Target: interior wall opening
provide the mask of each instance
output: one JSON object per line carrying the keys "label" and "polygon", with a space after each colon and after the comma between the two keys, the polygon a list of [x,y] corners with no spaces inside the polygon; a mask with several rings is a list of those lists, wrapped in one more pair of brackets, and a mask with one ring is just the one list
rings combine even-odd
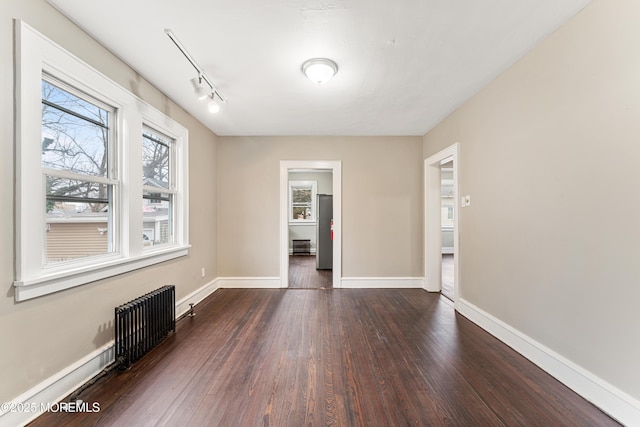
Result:
{"label": "interior wall opening", "polygon": [[333,220],[333,172],[329,169],[288,169],[289,210],[288,215],[288,229],[289,259],[288,278],[289,288],[318,289],[329,289],[333,287],[332,273],[333,267],[333,242],[331,229]]}
{"label": "interior wall opening", "polygon": [[426,159],[424,164],[425,214],[425,231],[424,266],[425,290],[432,292],[440,292],[457,304],[459,297],[459,264],[460,260],[458,231],[459,203],[458,179],[459,173],[459,144],[457,143]]}
{"label": "interior wall opening", "polygon": [[[341,161],[333,160],[326,161],[320,160],[281,160],[280,165],[280,288],[290,288],[290,264],[293,264],[294,240],[296,240],[296,252],[303,252],[309,265],[302,270],[306,274],[323,275],[322,285],[306,283],[296,287],[341,288],[342,266],[342,216],[342,180]],[[331,201],[330,209],[322,215],[323,221],[319,222],[320,227],[315,227],[318,222],[317,216],[326,204],[319,200],[319,196]],[[295,202],[291,197],[293,188],[299,197]],[[294,226],[300,226],[295,230],[290,229]],[[319,232],[323,239],[317,238]],[[291,179],[289,174],[294,174]]]}
{"label": "interior wall opening", "polygon": [[441,221],[442,245],[441,290],[441,294],[452,301],[454,300],[454,238],[453,240],[455,211],[454,200],[453,173],[453,158],[448,158],[442,161],[440,170],[441,184]]}

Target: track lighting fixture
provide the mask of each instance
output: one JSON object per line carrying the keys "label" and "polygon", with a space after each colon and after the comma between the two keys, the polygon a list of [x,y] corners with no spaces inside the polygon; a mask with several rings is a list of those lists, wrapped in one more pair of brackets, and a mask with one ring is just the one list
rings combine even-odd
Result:
{"label": "track lighting fixture", "polygon": [[[197,77],[190,79],[194,88],[195,93],[199,100],[210,99],[208,103],[208,109],[211,113],[215,113],[219,111],[221,107],[216,98],[217,97],[220,102],[225,103],[227,102],[218,89],[213,84],[176,37],[170,29],[164,29],[167,35],[198,73]],[[207,85],[209,90],[205,87],[203,83]]]}
{"label": "track lighting fixture", "polygon": [[192,79],[191,80],[192,83],[194,87],[194,92],[197,99],[202,101],[203,100],[207,99],[210,95],[208,91],[209,88],[204,86],[202,78],[199,74],[199,76]]}

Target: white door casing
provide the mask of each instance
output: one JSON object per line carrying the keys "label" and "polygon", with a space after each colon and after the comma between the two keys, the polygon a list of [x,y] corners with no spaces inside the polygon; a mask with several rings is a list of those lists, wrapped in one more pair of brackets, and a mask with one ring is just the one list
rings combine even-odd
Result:
{"label": "white door casing", "polygon": [[442,282],[442,241],[441,218],[441,164],[446,160],[453,160],[453,185],[454,207],[454,234],[453,238],[454,252],[454,305],[457,306],[459,298],[459,286],[460,282],[459,271],[459,221],[460,209],[458,184],[459,180],[459,143],[455,143],[449,147],[431,156],[424,161],[424,187],[425,191],[424,222],[425,235],[424,240],[424,268],[425,289],[430,292],[440,292]]}
{"label": "white door casing", "polygon": [[331,170],[333,178],[332,184],[333,200],[333,224],[334,228],[333,249],[333,288],[342,288],[341,281],[341,233],[341,206],[342,202],[341,189],[341,161],[305,160],[282,160],[280,163],[280,288],[288,288],[289,250],[288,191],[288,175],[290,169],[318,169]]}

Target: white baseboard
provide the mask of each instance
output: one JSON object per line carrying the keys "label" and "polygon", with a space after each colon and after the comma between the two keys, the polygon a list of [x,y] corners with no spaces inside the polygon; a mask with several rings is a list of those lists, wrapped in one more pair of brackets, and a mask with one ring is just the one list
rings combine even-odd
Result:
{"label": "white baseboard", "polygon": [[[372,288],[423,288],[425,280],[421,277],[349,277],[341,279],[341,288],[358,288],[363,289]],[[216,279],[217,288],[281,288],[281,281],[279,277],[224,277]]]}
{"label": "white baseboard", "polygon": [[[421,277],[351,277],[351,278],[341,278],[341,288],[358,288],[363,289],[372,288],[423,288],[425,280]],[[216,279],[217,288],[281,288],[281,281],[279,277],[224,277]]]}
{"label": "white baseboard", "polygon": [[178,318],[190,310],[190,305],[192,302],[195,306],[219,288],[217,278],[194,291],[176,302],[176,319]]}
{"label": "white baseboard", "polygon": [[[0,426],[5,427],[23,426],[42,414],[40,410],[41,406],[58,402],[98,374],[114,360],[114,344],[110,342],[54,375],[12,400],[9,405],[16,412],[0,412]],[[89,402],[90,408],[93,402]]]}
{"label": "white baseboard", "polygon": [[[9,408],[14,408],[15,412],[4,412],[0,409],[0,427],[8,427],[23,426],[30,422],[43,412],[32,410],[41,408],[41,404],[54,404],[60,401],[97,375],[114,361],[115,356],[114,341],[111,341],[78,361],[45,380],[12,400],[9,404]],[[197,304],[218,289],[217,280],[208,283],[180,300],[176,304],[176,319],[190,309],[189,303]],[[90,408],[93,402],[88,402]]]}
{"label": "white baseboard", "polygon": [[370,289],[377,288],[424,288],[424,279],[420,277],[343,277],[341,280],[341,287],[344,288]]}
{"label": "white baseboard", "polygon": [[479,308],[464,299],[460,299],[456,308],[461,314],[515,350],[587,400],[591,402],[614,419],[626,426],[640,426],[640,401],[632,397],[581,367]]}
{"label": "white baseboard", "polygon": [[220,288],[281,288],[281,282],[280,277],[222,277],[216,279],[217,287]]}

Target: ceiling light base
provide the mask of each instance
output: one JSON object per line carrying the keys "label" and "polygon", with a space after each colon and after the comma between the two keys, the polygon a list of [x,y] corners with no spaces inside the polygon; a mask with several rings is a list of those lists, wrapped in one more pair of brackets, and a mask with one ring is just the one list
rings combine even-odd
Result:
{"label": "ceiling light base", "polygon": [[330,80],[338,71],[338,67],[335,62],[327,58],[313,58],[303,62],[301,69],[304,74],[312,81],[317,84],[323,84]]}

